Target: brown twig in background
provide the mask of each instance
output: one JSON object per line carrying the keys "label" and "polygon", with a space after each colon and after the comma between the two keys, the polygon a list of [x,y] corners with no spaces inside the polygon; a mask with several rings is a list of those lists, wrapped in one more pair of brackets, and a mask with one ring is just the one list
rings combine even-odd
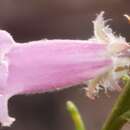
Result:
{"label": "brown twig in background", "polygon": [[130,23],[130,16],[126,14],[123,16],[127,18],[129,23]]}

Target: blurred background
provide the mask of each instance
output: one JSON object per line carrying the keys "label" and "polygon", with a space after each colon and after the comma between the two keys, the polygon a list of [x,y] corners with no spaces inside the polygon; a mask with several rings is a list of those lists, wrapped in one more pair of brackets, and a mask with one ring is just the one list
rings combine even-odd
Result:
{"label": "blurred background", "polygon": [[[127,21],[123,16],[124,13],[130,14],[130,0],[0,0],[0,29],[3,29],[9,31],[17,42],[25,42],[33,40],[37,40],[46,38],[49,39],[86,39],[90,38],[93,34],[93,28],[92,21],[100,11],[105,11],[105,18],[112,18],[112,21],[108,22],[117,34],[122,35],[126,37],[129,42],[130,40],[130,26]],[[83,119],[89,130],[99,130],[106,117],[112,106],[116,98],[119,93],[108,93],[108,96],[101,93],[99,98],[97,100],[93,101],[87,98],[83,89],[85,87],[81,85],[82,86],[78,86],[60,91],[42,94],[28,95],[30,96],[24,95],[16,96],[10,99],[9,104],[9,111],[10,115],[16,117],[16,122],[9,128],[0,128],[0,130],[74,130],[74,127],[66,108],[65,104],[67,100],[71,100],[75,102],[79,109],[83,117]],[[130,129],[129,126],[125,126],[124,130]]]}

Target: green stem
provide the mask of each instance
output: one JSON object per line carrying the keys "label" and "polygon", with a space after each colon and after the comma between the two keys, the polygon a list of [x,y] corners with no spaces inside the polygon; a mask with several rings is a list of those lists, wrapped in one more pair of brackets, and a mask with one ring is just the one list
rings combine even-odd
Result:
{"label": "green stem", "polygon": [[67,109],[69,112],[74,123],[76,130],[85,130],[85,127],[83,121],[77,108],[73,102],[69,101],[67,101],[66,105],[67,103]]}
{"label": "green stem", "polygon": [[113,108],[111,113],[110,114],[108,118],[104,124],[103,128],[101,129],[104,130],[122,130],[120,129],[124,126],[123,125],[128,121],[124,119],[126,118],[121,118],[121,116],[125,113],[130,110],[130,80],[128,76],[123,77],[126,79],[124,79],[126,82],[126,84],[124,88],[122,93],[119,96]]}

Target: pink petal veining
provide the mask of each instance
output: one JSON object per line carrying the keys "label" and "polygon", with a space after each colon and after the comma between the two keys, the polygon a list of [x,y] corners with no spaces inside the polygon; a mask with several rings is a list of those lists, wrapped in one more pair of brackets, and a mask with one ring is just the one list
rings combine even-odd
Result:
{"label": "pink petal veining", "polygon": [[1,98],[0,96],[0,108],[2,109],[0,112],[0,121],[3,126],[10,126],[15,119],[8,116],[8,110],[7,105],[8,99],[12,96],[17,94],[32,93],[37,93],[42,92],[51,91],[55,89],[60,89],[72,86],[72,85],[79,84],[87,80],[91,79],[100,74],[105,72],[110,68],[112,64],[112,60],[107,55],[107,49],[105,44],[102,44],[85,41],[79,40],[43,40],[26,43],[20,44],[15,42],[7,32],[1,30],[0,41],[0,47],[2,50],[0,53],[1,61],[0,70],[1,68],[0,81],[1,84],[0,89]]}
{"label": "pink petal veining", "polygon": [[101,73],[110,66],[112,62],[110,58],[106,58],[105,45],[93,43],[87,43],[87,41],[65,40],[43,40],[38,43],[36,42],[26,44],[16,45],[15,45],[7,55],[9,59],[9,74],[7,83],[11,86],[16,87],[16,89],[20,87],[20,89],[23,88],[22,92],[26,93],[26,91],[31,92],[48,91],[52,89],[58,88],[62,88],[71,86],[92,78]]}

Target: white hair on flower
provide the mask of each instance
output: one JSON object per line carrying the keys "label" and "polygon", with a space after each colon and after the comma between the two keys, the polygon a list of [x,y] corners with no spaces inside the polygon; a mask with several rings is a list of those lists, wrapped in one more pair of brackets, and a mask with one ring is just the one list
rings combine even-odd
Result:
{"label": "white hair on flower", "polygon": [[[115,35],[109,25],[106,25],[106,23],[110,20],[104,20],[104,16],[103,18],[104,12],[101,12],[93,22],[94,26],[94,41],[101,42],[99,43],[107,44],[107,48],[109,52],[109,54],[113,61],[113,65],[111,69],[106,72],[98,76],[94,79],[90,80],[88,84],[87,83],[88,87],[86,88],[87,92],[87,96],[93,99],[98,95],[99,90],[103,89],[104,87],[106,93],[108,89],[109,90],[120,90],[121,88],[119,84],[119,81],[121,77],[125,74],[129,72],[130,61],[129,63],[130,58],[126,56],[126,57],[119,56],[121,55],[125,52],[129,50],[130,47],[129,46],[127,43],[125,38],[124,37]],[[91,39],[90,40],[91,42]]]}

